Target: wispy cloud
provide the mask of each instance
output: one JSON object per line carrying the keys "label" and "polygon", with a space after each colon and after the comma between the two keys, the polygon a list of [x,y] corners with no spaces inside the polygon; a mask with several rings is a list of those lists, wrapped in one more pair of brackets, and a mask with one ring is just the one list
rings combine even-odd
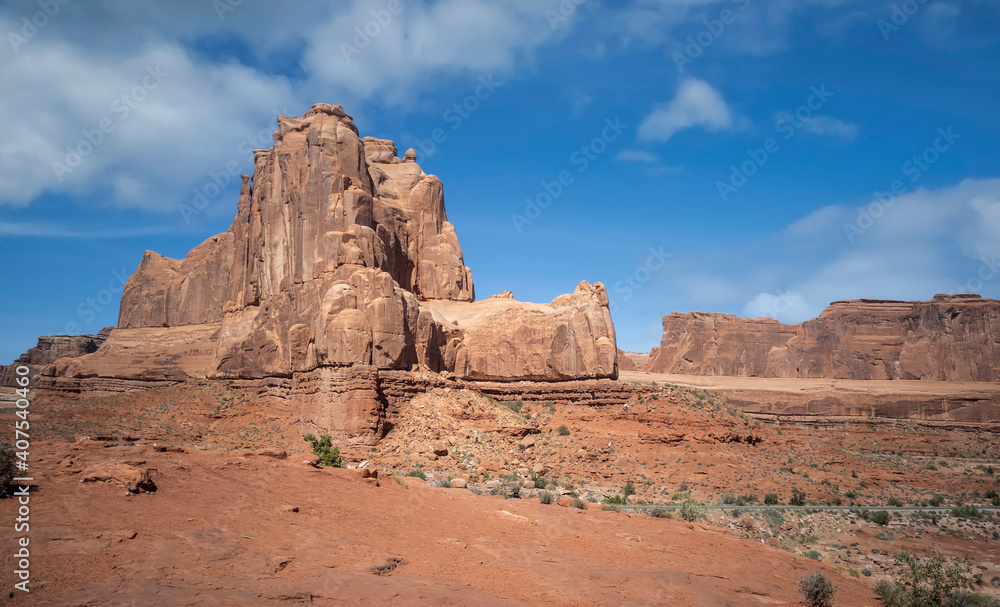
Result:
{"label": "wispy cloud", "polygon": [[680,131],[696,127],[700,127],[712,132],[730,128],[733,123],[732,112],[720,93],[705,81],[694,79],[683,80],[673,100],[657,107],[643,120],[639,127],[639,137],[644,140],[666,142]]}
{"label": "wispy cloud", "polygon": [[851,123],[826,115],[815,115],[803,122],[801,129],[803,132],[820,136],[829,136],[848,140],[856,138],[859,130],[858,125]]}
{"label": "wispy cloud", "polygon": [[111,230],[80,230],[54,224],[40,223],[26,223],[0,222],[0,238],[12,237],[22,237],[68,239],[89,239],[102,240],[125,239],[170,233],[174,231],[167,227],[142,227]]}

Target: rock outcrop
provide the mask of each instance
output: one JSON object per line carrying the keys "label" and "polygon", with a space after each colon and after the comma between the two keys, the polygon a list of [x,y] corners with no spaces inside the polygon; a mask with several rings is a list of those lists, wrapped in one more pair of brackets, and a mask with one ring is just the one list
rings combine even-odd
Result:
{"label": "rock outcrop", "polygon": [[291,391],[305,405],[341,393],[348,414],[313,411],[317,416],[336,417],[348,436],[355,430],[366,435],[379,426],[379,399],[366,388],[354,390],[358,373],[422,369],[461,379],[500,381],[536,380],[549,381],[613,378],[617,376],[615,336],[604,285],[581,282],[574,292],[542,305],[517,302],[511,295],[475,302],[472,275],[464,263],[455,229],[446,217],[441,180],[423,172],[412,149],[401,161],[393,141],[368,137],[361,139],[352,120],[338,105],[317,104],[301,118],[280,117],[272,149],[255,151],[254,178],[244,175],[235,219],[227,232],[211,237],[179,261],[148,251],[124,288],[118,326],[99,350],[87,356],[58,360],[48,371],[55,378],[116,378],[121,380],[178,381],[190,378],[253,379],[302,376],[301,385]]}
{"label": "rock outcrop", "polygon": [[43,336],[38,338],[37,345],[23,354],[10,365],[5,367],[0,367],[0,386],[15,387],[15,368],[22,365],[28,366],[31,371],[30,375],[34,376],[46,366],[54,363],[61,358],[73,358],[96,352],[107,338],[113,328],[103,328],[97,335],[65,335]]}
{"label": "rock outcrop", "polygon": [[787,378],[894,379],[973,381],[1000,381],[1000,302],[971,294],[938,295],[928,302],[869,300],[834,301],[818,318],[790,326],[768,318],[747,319],[723,314],[673,313],[663,318],[664,335],[661,344],[645,370],[657,373]]}

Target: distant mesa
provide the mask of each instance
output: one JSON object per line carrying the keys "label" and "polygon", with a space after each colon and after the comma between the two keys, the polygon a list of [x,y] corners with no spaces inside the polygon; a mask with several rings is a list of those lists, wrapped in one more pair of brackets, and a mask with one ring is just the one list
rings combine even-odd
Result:
{"label": "distant mesa", "polygon": [[768,318],[747,319],[729,315],[709,313],[674,313],[663,317],[663,338],[644,370],[657,373],[778,378],[891,379],[970,381],[1000,381],[1000,302],[973,294],[937,295],[929,301],[900,301],[865,299],[833,302],[819,317],[799,324],[784,324]]}

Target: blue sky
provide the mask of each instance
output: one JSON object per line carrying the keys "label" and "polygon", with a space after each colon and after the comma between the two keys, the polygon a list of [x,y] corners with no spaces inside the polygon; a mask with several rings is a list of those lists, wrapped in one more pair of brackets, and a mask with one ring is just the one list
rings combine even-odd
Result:
{"label": "blue sky", "polygon": [[1000,298],[1000,9],[994,0],[772,0],[509,0],[410,0],[315,2],[294,9],[254,0],[183,1],[144,6],[122,1],[5,1],[0,11],[0,247],[8,289],[0,307],[0,360],[12,360],[42,334],[91,333],[116,322],[122,279],[134,270],[146,249],[179,258],[207,237],[227,229],[237,207],[239,172],[251,171],[251,148],[270,146],[277,114],[301,115],[315,102],[341,103],[364,134],[394,139],[399,149],[418,148],[420,165],[443,180],[449,219],[455,224],[480,299],[509,288],[522,301],[548,301],[585,279],[607,284],[621,348],[644,351],[660,342],[660,317],[674,311],[715,311],[795,322],[817,315],[832,300],[854,298],[928,299],[936,293],[969,291]]}

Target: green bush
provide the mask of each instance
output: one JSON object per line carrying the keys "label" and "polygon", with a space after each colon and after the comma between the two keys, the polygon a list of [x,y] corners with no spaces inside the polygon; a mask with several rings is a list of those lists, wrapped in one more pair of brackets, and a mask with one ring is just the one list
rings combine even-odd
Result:
{"label": "green bush", "polygon": [[561,436],[568,436],[570,433],[570,431],[566,425],[560,425],[557,429],[558,434]]}
{"label": "green bush", "polygon": [[976,605],[969,597],[963,590],[972,589],[972,582],[969,577],[971,570],[969,558],[949,564],[939,550],[929,556],[920,557],[910,553],[905,549],[894,555],[894,559],[904,567],[902,578],[896,581],[880,580],[876,585],[875,590],[885,607],[956,607],[960,605]]}
{"label": "green bush", "polygon": [[342,464],[338,447],[332,446],[332,440],[329,434],[323,435],[318,441],[312,433],[303,436],[305,441],[311,443],[312,447],[312,453],[318,456],[321,464],[325,466],[338,467]]}
{"label": "green bush", "polygon": [[882,526],[886,526],[890,521],[890,514],[886,511],[880,511],[871,515],[871,522],[875,523]]}
{"label": "green bush", "polygon": [[16,454],[14,446],[7,442],[0,442],[0,497],[7,495],[13,491],[13,479],[18,476],[16,468]]}
{"label": "green bush", "polygon": [[822,560],[822,554],[816,550],[811,550],[805,553],[805,555],[807,558],[818,561]]}
{"label": "green bush", "polygon": [[960,506],[952,509],[951,514],[957,518],[974,519],[982,519],[984,516],[980,510],[974,505],[960,505]]}
{"label": "green bush", "polygon": [[943,505],[945,498],[944,496],[939,494],[940,495],[936,495],[929,500],[930,505],[934,507],[940,507]]}
{"label": "green bush", "polygon": [[802,491],[797,488],[792,488],[792,497],[789,501],[789,504],[793,506],[804,506],[806,502],[806,493]]}
{"label": "green bush", "polygon": [[407,477],[412,477],[419,478],[426,481],[426,474],[422,470],[414,469],[407,473]]}
{"label": "green bush", "polygon": [[627,498],[631,495],[635,495],[636,491],[635,487],[632,481],[630,480],[624,484],[622,491],[624,500],[627,502]]}
{"label": "green bush", "polygon": [[513,401],[506,401],[501,403],[515,413],[519,413],[523,404],[523,400],[517,400]]}
{"label": "green bush", "polygon": [[587,503],[578,498],[574,498],[570,505],[572,507],[584,510],[588,509]]}
{"label": "green bush", "polygon": [[766,521],[773,527],[780,526],[785,524],[785,519],[780,511],[771,508],[767,508],[763,511],[763,515]]}
{"label": "green bush", "polygon": [[814,572],[805,576],[800,580],[799,585],[800,592],[804,595],[806,604],[812,607],[833,607],[834,603],[833,599],[837,589],[832,583],[827,576],[820,572]]}
{"label": "green bush", "polygon": [[616,495],[605,499],[603,503],[605,504],[618,506],[625,505],[626,501],[624,497],[619,495]]}
{"label": "green bush", "polygon": [[772,492],[765,495],[764,502],[767,505],[774,505],[778,504],[778,498],[777,494]]}
{"label": "green bush", "polygon": [[888,501],[888,506],[893,507],[902,507],[903,505],[902,501],[898,498],[894,497],[890,497]]}
{"label": "green bush", "polygon": [[703,504],[692,499],[687,499],[682,505],[680,509],[680,517],[684,520],[690,522],[696,521],[704,515],[707,510]]}
{"label": "green bush", "polygon": [[876,540],[885,541],[893,541],[895,537],[891,534],[883,532],[877,532],[874,537]]}
{"label": "green bush", "polygon": [[539,503],[547,505],[554,503],[554,497],[552,493],[543,491],[538,494]]}

